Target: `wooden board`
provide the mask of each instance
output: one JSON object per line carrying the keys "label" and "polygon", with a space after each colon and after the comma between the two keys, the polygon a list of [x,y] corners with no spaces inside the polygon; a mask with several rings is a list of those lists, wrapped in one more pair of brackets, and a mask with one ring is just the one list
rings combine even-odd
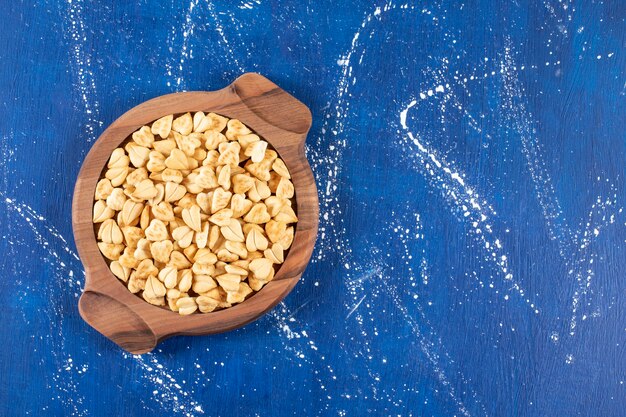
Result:
{"label": "wooden board", "polygon": [[[296,284],[310,259],[318,229],[318,204],[317,191],[311,170],[304,153],[305,137],[311,125],[311,114],[307,107],[260,74],[248,73],[241,76],[226,88],[213,92],[188,92],[166,95],[145,102],[128,111],[108,127],[94,145],[85,159],[76,183],[72,211],[74,236],[79,255],[85,267],[86,277],[84,292],[79,301],[79,313],[91,326],[129,352],[142,353],[150,351],[162,340],[174,335],[201,335],[227,331],[255,320],[282,300]],[[293,244],[284,262],[278,270],[274,279],[256,294],[236,306],[211,313],[182,316],[175,312],[151,305],[130,292],[111,272],[96,243],[92,219],[93,199],[96,184],[113,150],[137,129],[167,114],[177,114],[196,111],[213,112],[240,120],[269,142],[275,148],[290,170],[294,186],[298,218]]]}

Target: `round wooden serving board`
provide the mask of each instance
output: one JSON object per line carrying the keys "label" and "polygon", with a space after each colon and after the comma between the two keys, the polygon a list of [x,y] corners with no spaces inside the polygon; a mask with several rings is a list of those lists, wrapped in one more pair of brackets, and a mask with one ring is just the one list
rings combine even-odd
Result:
{"label": "round wooden serving board", "polygon": [[[296,284],[310,259],[318,230],[318,197],[314,179],[304,152],[305,139],[311,125],[311,113],[305,105],[259,74],[246,73],[225,88],[215,92],[188,92],[165,95],[145,102],[128,111],[108,127],[92,147],[83,164],[76,183],[73,199],[72,217],[74,236],[79,255],[85,267],[86,279],[84,291],[79,301],[79,311],[85,321],[105,336],[127,351],[137,354],[151,351],[162,340],[173,335],[203,335],[227,331],[244,325],[258,318],[282,300]],[[140,127],[168,114],[177,114],[197,111],[212,112],[240,120],[269,142],[288,166],[294,184],[298,221],[292,246],[284,262],[271,282],[244,302],[233,307],[211,313],[183,316],[169,310],[151,305],[131,292],[111,272],[97,245],[92,220],[95,187],[112,151]]]}

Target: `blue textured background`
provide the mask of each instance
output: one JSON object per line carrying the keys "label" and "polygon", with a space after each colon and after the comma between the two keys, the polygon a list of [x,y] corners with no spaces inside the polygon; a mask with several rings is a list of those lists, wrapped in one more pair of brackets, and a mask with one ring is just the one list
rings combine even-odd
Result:
{"label": "blue textured background", "polygon": [[[619,416],[626,410],[626,214],[625,2],[509,1],[390,3],[302,1],[166,2],[4,1],[0,44],[0,248],[2,328],[0,336],[0,415],[223,415]],[[173,91],[220,89],[246,70],[262,73],[307,104],[315,117],[306,148],[318,182],[321,206],[320,233],[312,263],[291,295],[270,314],[238,331],[210,337],[179,337],[164,341],[154,353],[139,357],[126,354],[81,321],[76,306],[84,276],[75,252],[70,223],[71,195],[80,164],[96,137],[121,113],[147,99]]]}

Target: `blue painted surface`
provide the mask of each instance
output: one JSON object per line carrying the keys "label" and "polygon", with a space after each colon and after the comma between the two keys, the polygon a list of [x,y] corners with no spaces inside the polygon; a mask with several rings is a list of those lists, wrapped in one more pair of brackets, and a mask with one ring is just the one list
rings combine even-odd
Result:
{"label": "blue painted surface", "polygon": [[[90,2],[76,1],[3,2],[3,30],[0,34],[0,151],[0,250],[2,323],[0,359],[0,415],[242,415],[619,416],[626,409],[625,194],[626,140],[624,2],[450,2],[406,3],[237,1],[233,2]],[[154,353],[138,357],[126,355],[79,319],[77,306],[84,275],[75,253],[70,224],[71,195],[80,164],[96,137],[121,113],[147,99],[173,91],[220,89],[246,70],[261,72],[307,104],[315,115],[307,149],[317,179],[321,205],[320,235],[312,262],[295,290],[270,314],[243,329],[212,337],[179,337],[164,341]]]}

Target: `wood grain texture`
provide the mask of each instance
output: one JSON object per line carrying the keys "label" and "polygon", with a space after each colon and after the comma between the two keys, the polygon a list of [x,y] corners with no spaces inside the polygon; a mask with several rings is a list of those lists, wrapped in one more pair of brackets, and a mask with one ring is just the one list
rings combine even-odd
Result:
{"label": "wood grain texture", "polygon": [[[255,320],[282,300],[296,284],[310,259],[317,233],[319,212],[316,186],[304,150],[306,135],[311,125],[311,114],[307,107],[263,76],[252,72],[241,76],[226,88],[215,92],[195,92],[177,93],[155,98],[139,105],[125,113],[105,130],[86,157],[76,182],[72,213],[75,242],[80,257],[85,266],[86,279],[84,293],[79,302],[79,313],[90,325],[123,348],[132,353],[145,353],[155,348],[159,341],[175,335],[205,335],[234,329]],[[96,184],[100,178],[112,151],[138,129],[167,114],[179,114],[198,111],[212,112],[240,120],[272,145],[288,167],[294,186],[298,220],[292,245],[284,262],[277,271],[273,280],[247,300],[230,308],[206,314],[183,316],[169,310],[151,305],[130,292],[111,272],[97,246],[92,219],[93,201]]]}

